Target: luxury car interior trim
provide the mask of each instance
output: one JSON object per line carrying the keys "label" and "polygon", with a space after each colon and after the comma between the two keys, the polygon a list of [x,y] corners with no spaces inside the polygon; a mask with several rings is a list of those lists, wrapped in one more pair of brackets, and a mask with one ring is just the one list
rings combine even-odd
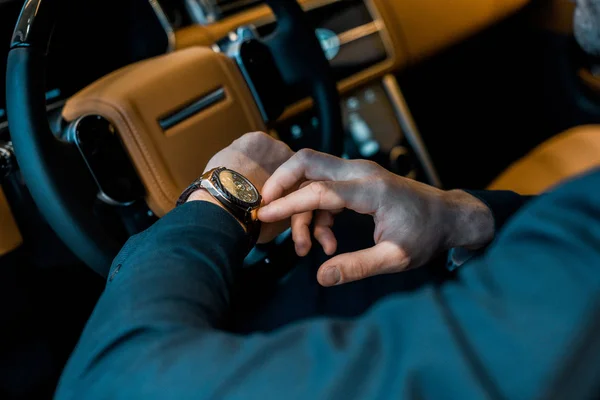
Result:
{"label": "luxury car interior trim", "polygon": [[37,30],[42,28],[41,25],[39,15],[44,14],[41,12],[41,8],[43,1],[41,0],[27,0],[24,5],[20,17],[17,22],[11,42],[10,46],[11,48],[20,47],[27,47],[31,45],[31,41],[35,39],[35,35],[37,34]]}
{"label": "luxury car interior trim", "polygon": [[373,21],[373,22],[354,28],[348,31],[342,33],[338,35],[340,46],[374,34],[384,30],[385,28],[381,21]]}
{"label": "luxury car interior trim", "polygon": [[[68,100],[63,111],[65,121],[74,121],[86,114],[101,115],[115,127],[145,187],[149,207],[160,218],[173,208],[180,194],[187,185],[201,174],[205,165],[197,160],[209,160],[214,154],[244,133],[265,129],[261,115],[254,102],[251,94],[234,61],[205,47],[193,47],[127,66],[100,79]],[[157,121],[173,110],[173,104],[185,105],[193,103],[198,97],[215,90],[215,87],[222,87],[226,95],[224,100],[165,131],[161,129]],[[191,79],[200,75],[204,79]]]}
{"label": "luxury car interior trim", "polygon": [[[128,207],[144,196],[144,191],[135,175],[135,171],[118,138],[114,126],[101,116],[93,114],[87,114],[78,118],[68,126],[64,135],[67,141],[76,145],[84,161],[98,188],[97,199],[111,206]],[[106,129],[99,131],[98,129],[91,131],[82,125],[90,120],[101,122]],[[118,180],[128,182],[125,187],[113,184]],[[106,150],[106,140],[112,140],[113,148]],[[91,146],[87,143],[89,135],[93,137]],[[113,170],[112,176],[100,171]],[[110,169],[100,164],[110,164]],[[104,157],[99,164],[98,157]],[[107,194],[107,190],[113,192]]]}
{"label": "luxury car interior trim", "polygon": [[157,0],[148,0],[157,17],[167,36],[168,44],[167,52],[173,51],[177,48],[176,43],[176,38],[175,31],[173,28],[160,4]]}
{"label": "luxury car interior trim", "polygon": [[441,181],[434,167],[431,159],[422,139],[421,135],[417,127],[396,79],[393,75],[386,75],[383,79],[384,87],[388,94],[406,138],[417,156],[427,176],[429,183],[437,187],[441,187]]}
{"label": "luxury car interior trim", "polygon": [[190,104],[158,120],[160,127],[165,131],[195,115],[224,100],[226,97],[225,89],[221,87],[216,90],[204,96]]}

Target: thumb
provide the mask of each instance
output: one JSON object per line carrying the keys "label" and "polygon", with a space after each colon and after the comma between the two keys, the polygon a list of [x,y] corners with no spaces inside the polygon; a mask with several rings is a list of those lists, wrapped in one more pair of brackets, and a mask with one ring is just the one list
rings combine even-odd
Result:
{"label": "thumb", "polygon": [[356,252],[339,255],[329,260],[321,266],[317,274],[317,278],[320,284],[326,287],[349,283],[355,281],[378,275],[394,273],[403,271],[410,263],[410,258],[402,248],[396,244],[391,242],[381,242],[374,247]]}

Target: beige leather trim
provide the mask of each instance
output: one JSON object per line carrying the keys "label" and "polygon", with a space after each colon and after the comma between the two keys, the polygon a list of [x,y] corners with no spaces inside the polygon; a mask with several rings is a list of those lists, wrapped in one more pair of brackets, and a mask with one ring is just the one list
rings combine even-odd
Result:
{"label": "beige leather trim", "polygon": [[[237,138],[247,132],[265,129],[260,113],[246,84],[233,61],[222,54],[215,53],[209,48],[194,47],[131,65],[115,72],[97,81],[68,100],[63,111],[63,117],[68,121],[74,121],[85,115],[101,115],[110,121],[116,128],[147,191],[147,201],[150,207],[158,216],[162,216],[173,208],[181,192],[202,173],[210,158]],[[225,99],[197,113],[166,131],[161,128],[157,121],[221,88],[225,90]]]}
{"label": "beige leather trim", "polygon": [[15,221],[2,188],[0,188],[0,257],[18,248],[22,244],[23,240]]}
{"label": "beige leather trim", "polygon": [[389,10],[396,23],[391,26],[396,28],[396,34],[404,37],[407,51],[411,62],[415,62],[432,55],[448,46],[452,45],[507,16],[523,7],[530,0],[456,0],[450,1],[428,0],[395,0],[387,2]]}
{"label": "beige leather trim", "polygon": [[600,125],[591,125],[571,129],[549,140],[538,147],[525,157],[515,163],[509,168],[490,185],[489,190],[510,190],[527,195],[535,195],[543,192],[566,180],[600,165]]}

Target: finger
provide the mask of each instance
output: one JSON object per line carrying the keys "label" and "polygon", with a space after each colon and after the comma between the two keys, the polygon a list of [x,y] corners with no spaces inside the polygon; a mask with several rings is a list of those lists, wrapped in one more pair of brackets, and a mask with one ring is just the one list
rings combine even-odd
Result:
{"label": "finger", "polygon": [[273,224],[262,224],[261,229],[260,236],[257,242],[259,244],[264,244],[269,243],[273,240],[280,234],[290,227],[290,223],[291,223],[290,219],[286,219]]}
{"label": "finger", "polygon": [[298,152],[276,170],[263,186],[262,195],[266,205],[284,194],[286,190],[292,189],[305,180],[331,180],[335,181],[346,180],[346,175],[352,170],[349,166],[349,161],[326,154],[307,149],[303,149]]}
{"label": "finger", "polygon": [[312,212],[306,212],[292,216],[292,221],[291,225],[292,231],[292,237],[295,244],[295,249],[298,256],[303,257],[307,255],[312,247],[312,243],[310,233],[310,225],[312,220],[313,214]]}
{"label": "finger", "polygon": [[[292,229],[292,237],[295,244],[295,251],[299,257],[304,257],[309,253],[312,246],[312,242],[310,234],[310,225],[312,220],[313,214],[312,212],[305,212],[307,213],[298,214],[291,217],[292,223],[291,225]],[[308,181],[300,185],[300,189],[312,183]]]}
{"label": "finger", "polygon": [[334,223],[334,216],[333,212],[320,210],[315,213],[314,236],[317,241],[321,244],[325,253],[330,256],[334,254],[337,248],[337,240],[331,228]]}
{"label": "finger", "polygon": [[400,272],[406,269],[410,263],[410,257],[397,245],[391,242],[382,242],[371,248],[353,253],[343,254],[335,257],[323,264],[320,268],[317,274],[317,278],[320,284],[327,287],[343,284],[359,280],[378,275]]}
{"label": "finger", "polygon": [[273,222],[290,217],[295,214],[299,214],[307,211],[322,210],[335,210],[348,207],[358,212],[363,212],[365,207],[359,206],[360,210],[355,209],[356,202],[353,201],[353,197],[360,196],[362,190],[359,185],[353,182],[338,182],[324,181],[322,182],[314,182],[303,188],[291,193],[283,198],[277,200],[259,210],[258,217],[262,222]]}

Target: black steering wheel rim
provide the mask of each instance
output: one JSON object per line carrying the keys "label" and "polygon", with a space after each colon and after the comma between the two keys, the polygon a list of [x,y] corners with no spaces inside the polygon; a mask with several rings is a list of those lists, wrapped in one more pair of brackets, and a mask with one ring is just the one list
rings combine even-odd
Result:
{"label": "black steering wheel rim", "polygon": [[[7,64],[6,101],[10,132],[20,170],[31,194],[41,213],[56,233],[75,255],[100,275],[106,277],[112,261],[122,244],[106,230],[93,212],[95,197],[93,185],[87,186],[81,182],[91,182],[85,165],[75,147],[56,138],[51,131],[47,119],[45,97],[46,90],[45,77],[46,55],[54,25],[61,7],[67,7],[70,0],[57,1],[49,0],[30,0],[25,3],[15,29]],[[322,141],[320,150],[341,156],[343,145],[343,131],[339,97],[329,64],[311,27],[300,5],[294,0],[267,0],[278,21],[277,31],[265,41],[270,48],[287,84],[300,83],[310,85],[320,126]]]}

